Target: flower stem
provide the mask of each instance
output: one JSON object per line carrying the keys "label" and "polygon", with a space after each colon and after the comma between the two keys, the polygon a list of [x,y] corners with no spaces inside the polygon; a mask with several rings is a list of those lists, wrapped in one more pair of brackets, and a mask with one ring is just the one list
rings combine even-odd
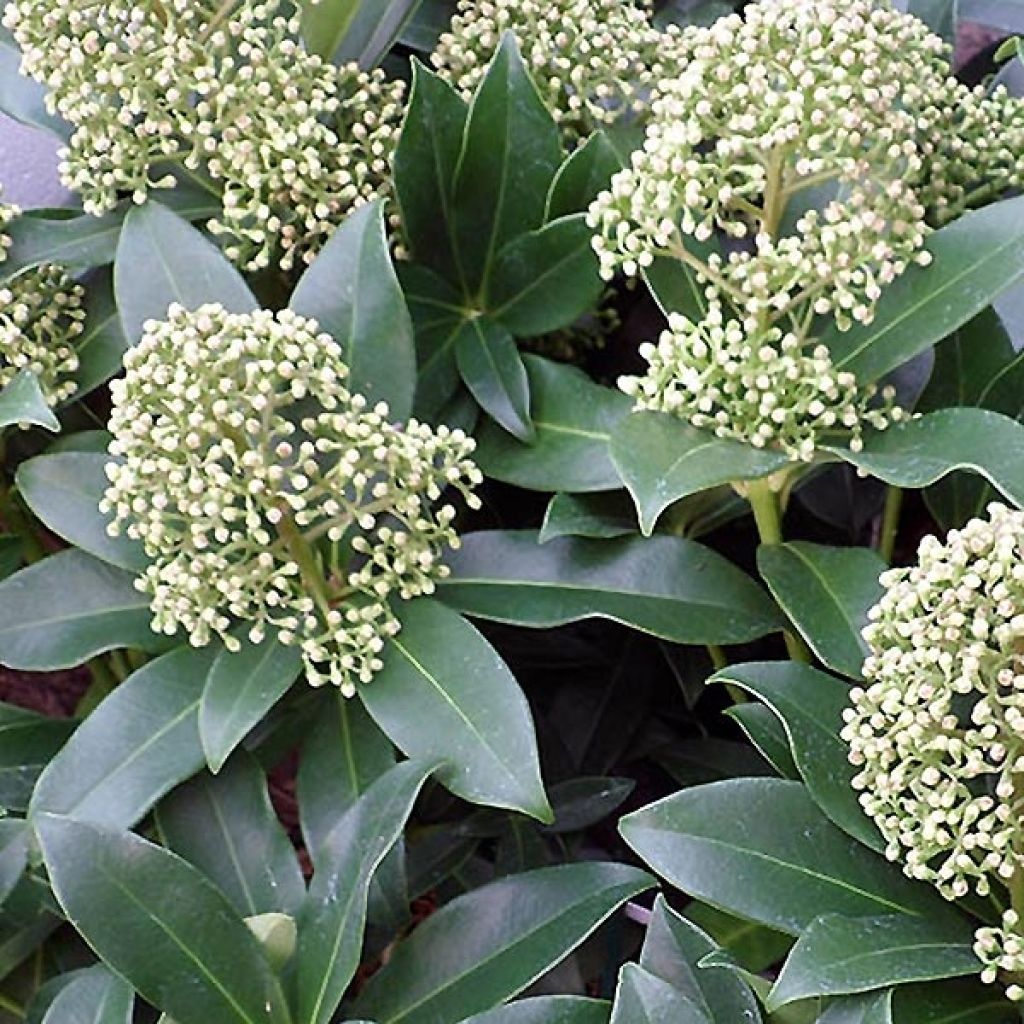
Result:
{"label": "flower stem", "polygon": [[887,564],[891,564],[893,556],[903,498],[903,489],[890,485],[887,489],[883,513],[878,549],[879,554]]}
{"label": "flower stem", "polygon": [[322,612],[326,615],[330,609],[330,595],[328,585],[313,548],[304,536],[292,517],[284,512],[276,527],[279,535],[284,542],[292,558],[298,566],[303,581],[313,594]]}
{"label": "flower stem", "polygon": [[19,1019],[25,1019],[26,1011],[24,1007],[12,998],[0,992],[0,1010],[14,1016]]}

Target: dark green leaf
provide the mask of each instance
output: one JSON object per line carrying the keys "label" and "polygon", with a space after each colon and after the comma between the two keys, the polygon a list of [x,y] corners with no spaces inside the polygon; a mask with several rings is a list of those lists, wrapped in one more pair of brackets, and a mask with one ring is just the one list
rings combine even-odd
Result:
{"label": "dark green leaf", "polygon": [[403,604],[397,612],[403,630],[388,642],[382,671],[358,692],[372,716],[387,735],[409,756],[429,761],[445,760],[436,775],[452,792],[472,802],[517,810],[543,821],[551,821],[551,813],[541,781],[534,728],[526,700],[507,666],[479,633],[459,615],[438,602],[423,598]]}
{"label": "dark green leaf", "polygon": [[653,755],[656,762],[681,786],[687,787],[714,781],[742,776],[767,776],[772,774],[770,767],[757,751],[743,743],[715,738],[693,738],[679,739],[673,736],[673,741],[656,749]]}
{"label": "dark green leaf", "polygon": [[101,965],[80,972],[54,999],[42,1020],[42,1024],[131,1024],[134,1004],[134,992],[131,986]]}
{"label": "dark green leaf", "polygon": [[[693,270],[683,262],[664,256],[656,257],[650,266],[643,269],[643,277],[659,307],[666,316],[672,313],[681,313],[694,322],[700,322],[707,313],[709,307],[704,285],[698,281]],[[702,256],[704,247],[697,246],[697,254]]]}
{"label": "dark green leaf", "polygon": [[606,1002],[574,996],[555,995],[536,997],[517,1001],[505,1006],[465,1019],[461,1024],[608,1024],[610,1006]]}
{"label": "dark green leaf", "polygon": [[537,356],[526,355],[523,359],[527,372],[535,438],[531,445],[523,445],[494,424],[484,424],[478,436],[477,462],[489,477],[529,489],[570,493],[616,490],[622,488],[622,481],[611,459],[609,448],[610,435],[615,426],[630,410],[631,402],[623,393],[595,384],[576,368],[555,363]]}
{"label": "dark green leaf", "polygon": [[583,145],[578,147],[560,167],[552,183],[548,194],[545,218],[546,222],[587,209],[598,194],[609,186],[611,178],[622,166],[622,162],[604,132],[598,131],[589,137]]}
{"label": "dark green leaf", "polygon": [[0,580],[6,579],[21,567],[23,559],[22,555],[23,543],[21,538],[12,534],[0,534]]}
{"label": "dark green leaf", "polygon": [[624,491],[576,495],[559,493],[554,495],[548,504],[537,541],[542,544],[561,536],[577,536],[608,539],[631,534],[635,531],[634,510]]}
{"label": "dark green leaf", "polygon": [[884,291],[872,322],[840,332],[831,324],[824,328],[821,341],[829,347],[836,369],[854,373],[862,382],[873,382],[948,335],[978,314],[1024,273],[1024,198],[1013,198],[970,212],[930,235],[926,248],[934,256],[930,267],[912,267]]}
{"label": "dark green leaf", "polygon": [[47,814],[37,820],[36,829],[54,891],[70,920],[99,955],[149,1001],[172,1016],[178,1024],[286,1024],[290,1019],[282,992],[257,941],[221,893],[188,863],[134,835]]}
{"label": "dark green leaf", "polygon": [[597,259],[592,246],[592,229],[587,226],[584,213],[558,219],[537,230],[514,238],[498,252],[488,297],[488,315],[499,321],[516,337],[532,337],[567,327],[596,304],[603,287],[598,271]]}
{"label": "dark green leaf", "polygon": [[618,905],[651,886],[653,879],[637,869],[619,864],[591,862],[546,868],[496,881],[454,900],[421,924],[411,937],[397,947],[391,961],[371,979],[353,1007],[353,1013],[374,1018],[382,1024],[436,1020],[456,1020],[493,1007],[520,992],[582,942]]}
{"label": "dark green leaf", "polygon": [[843,725],[842,712],[851,703],[848,685],[807,665],[792,662],[763,662],[731,666],[712,676],[712,681],[729,683],[755,694],[773,710],[783,724],[795,762],[814,800],[829,818],[849,834],[875,850],[882,851],[885,845],[879,832],[861,808],[851,782],[857,770],[848,761],[848,745],[838,736]]}
{"label": "dark green leaf", "polygon": [[[827,1008],[818,1020],[816,1024],[894,1024],[894,1019],[892,1015],[893,989],[880,992],[871,992],[866,994],[830,1000]],[[920,1024],[915,1017],[913,1024]]]}
{"label": "dark green leaf", "polygon": [[114,301],[112,275],[108,270],[95,280],[90,280],[85,301],[86,316],[84,332],[76,341],[76,350],[80,364],[75,374],[78,389],[73,398],[78,399],[89,393],[121,371],[123,356],[129,345]]}
{"label": "dark green leaf", "polygon": [[22,370],[14,378],[0,393],[0,428],[22,424],[40,426],[55,433],[60,431],[60,424],[46,401],[35,374],[27,370]]}
{"label": "dark green leaf", "polygon": [[29,842],[29,832],[24,821],[20,819],[5,818],[0,820],[0,904],[2,904],[20,879],[27,865]]}
{"label": "dark green leaf", "polygon": [[1019,1024],[1019,1007],[1012,1005],[1005,999],[997,986],[984,986],[979,981],[963,979],[929,984],[903,986],[895,992],[893,1002],[893,1021],[897,1024]]}
{"label": "dark green leaf", "polygon": [[462,547],[448,558],[451,574],[438,589],[443,600],[469,615],[525,626],[549,627],[592,617],[611,619],[663,638],[681,643],[728,644],[745,642],[774,631],[780,627],[779,615],[770,600],[752,580],[719,555],[698,543],[664,535],[646,540],[636,537],[608,540],[561,538],[539,545],[535,531],[483,531],[464,536]]}
{"label": "dark green leaf", "polygon": [[635,502],[644,536],[651,535],[660,514],[674,502],[689,495],[735,481],[757,479],[775,472],[788,464],[788,458],[784,453],[760,449],[731,439],[718,438],[714,434],[697,429],[668,414],[642,412],[629,415],[617,425],[611,436],[611,452],[613,461]]}
{"label": "dark green leaf", "polygon": [[791,937],[757,923],[734,916],[695,899],[687,905],[684,916],[707,933],[725,950],[750,971],[762,971],[780,961],[794,943]]}
{"label": "dark green leaf", "polygon": [[875,917],[850,918],[836,915],[824,915],[813,922],[795,944],[769,997],[768,1007],[771,1011],[792,1002],[814,996],[832,996],[864,992],[892,985],[970,975],[978,973],[978,960],[973,951],[973,929],[966,919],[959,922],[934,921],[898,914]]}
{"label": "dark green leaf", "polygon": [[750,741],[766,760],[773,766],[780,777],[799,780],[800,776],[791,753],[788,737],[782,722],[774,711],[765,705],[754,702],[744,702],[727,709],[725,713],[739,724]]}
{"label": "dark green leaf", "polygon": [[764,778],[727,780],[685,790],[621,819],[620,832],[632,848],[663,877],[685,892],[731,912],[797,936],[822,913],[870,916],[896,912],[942,918],[952,913],[939,895],[926,885],[908,880],[900,870],[839,830],[820,811],[803,785],[791,781]]}
{"label": "dark green leaf", "polygon": [[0,908],[0,977],[6,978],[16,967],[37,950],[50,934],[64,922],[47,884],[36,876],[26,872]]}
{"label": "dark green leaf", "polygon": [[635,781],[627,778],[593,777],[579,776],[551,787],[550,795],[555,821],[544,830],[553,833],[566,833],[583,830],[599,822],[627,799],[635,786]]}
{"label": "dark green leaf", "polygon": [[125,214],[122,208],[99,217],[85,215],[52,219],[36,216],[22,216],[5,229],[13,243],[3,264],[0,277],[9,278],[21,270],[46,264],[59,264],[74,273],[113,262]]}
{"label": "dark green leaf", "polygon": [[194,866],[218,886],[242,917],[276,912],[295,915],[305,898],[306,888],[293,847],[270,802],[265,777],[257,762],[246,752],[240,750],[216,777],[203,771],[163,799],[157,809],[157,823],[165,845]]}
{"label": "dark green leaf", "polygon": [[152,199],[133,209],[125,217],[114,264],[114,290],[125,336],[133,345],[141,336],[144,322],[149,319],[165,320],[170,304],[178,303],[190,310],[207,303],[218,303],[230,312],[244,313],[253,311],[259,306],[239,272],[231,265],[213,243],[185,220]]}
{"label": "dark green leaf", "polygon": [[26,810],[38,775],[71,734],[77,724],[74,720],[49,718],[15,706],[0,703],[0,808],[19,811]]}
{"label": "dark green leaf", "polygon": [[151,630],[147,597],[135,588],[133,575],[77,550],[68,550],[48,557],[0,582],[0,663],[12,668],[33,671],[47,671],[73,667],[104,651],[124,647],[158,650],[166,646],[166,640]]}
{"label": "dark green leaf", "polygon": [[501,324],[482,318],[474,318],[464,322],[454,339],[455,358],[459,373],[476,400],[490,417],[521,441],[529,442],[535,437],[529,414],[530,395],[525,369],[512,335]]}
{"label": "dark green leaf", "polygon": [[350,371],[347,387],[365,396],[371,404],[386,401],[393,419],[404,420],[411,414],[416,378],[416,357],[412,325],[389,253],[381,203],[375,202],[356,209],[338,228],[300,280],[288,303],[295,312],[317,320],[322,330],[334,337],[343,346]]}
{"label": "dark green leaf", "polygon": [[111,693],[81,725],[40,777],[29,808],[32,818],[48,812],[115,827],[129,827],[141,818],[167,791],[199,770],[203,763],[197,721],[200,696],[213,653],[211,649],[181,648],[145,665]]}
{"label": "dark green leaf", "polygon": [[888,566],[874,551],[863,548],[837,548],[797,541],[773,545],[762,545],[757,552],[758,569],[773,595],[821,662],[829,668],[853,678],[859,678],[863,661],[869,650],[860,633],[867,623],[867,612],[883,593],[878,577]]}
{"label": "dark green leaf", "polygon": [[203,691],[199,712],[199,732],[206,760],[212,772],[218,772],[232,752],[254,726],[258,724],[289,688],[301,671],[301,656],[296,648],[282,645],[275,630],[271,630],[259,644],[254,644],[244,635],[238,637],[242,649],[233,653],[222,647],[211,666]]}
{"label": "dark green leaf", "polygon": [[462,149],[456,171],[453,201],[456,241],[465,276],[463,281],[467,294],[487,293],[498,252],[509,239],[541,226],[548,189],[562,159],[558,131],[526,70],[513,34],[506,33],[470,106]]}
{"label": "dark green leaf", "polygon": [[713,1019],[695,1002],[686,996],[683,992],[635,964],[627,963],[621,970],[611,1014],[611,1024],[659,1024],[670,1021],[680,1024],[714,1024]]}
{"label": "dark green leaf", "polygon": [[409,760],[390,769],[369,786],[325,838],[306,905],[299,917],[299,943],[295,959],[294,982],[299,1019],[310,1024],[328,1024],[358,966],[371,876],[401,834],[421,786],[434,768],[433,764]]}
{"label": "dark green leaf", "polygon": [[19,492],[34,514],[52,531],[70,543],[110,564],[138,573],[150,564],[140,543],[123,536],[111,537],[107,532],[107,525],[113,517],[100,513],[99,504],[108,483],[104,468],[110,460],[108,456],[88,453],[60,453],[40,455],[23,463],[17,469],[16,482]]}

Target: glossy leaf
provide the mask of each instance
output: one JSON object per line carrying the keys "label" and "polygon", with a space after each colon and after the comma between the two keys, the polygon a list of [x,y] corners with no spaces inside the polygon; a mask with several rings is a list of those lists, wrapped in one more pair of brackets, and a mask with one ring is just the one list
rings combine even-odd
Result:
{"label": "glossy leaf", "polygon": [[836,369],[854,373],[861,382],[875,381],[969,321],[1024,274],[1024,198],[1013,198],[968,213],[930,235],[926,247],[933,257],[929,267],[911,267],[884,291],[871,324],[854,326],[841,333],[832,325],[826,326],[820,340],[830,348]]}
{"label": "glossy leaf", "polygon": [[651,867],[682,891],[728,911],[796,936],[824,912],[868,917],[897,912],[942,918],[953,912],[929,886],[908,880],[901,871],[839,830],[821,813],[802,783],[766,778],[726,780],[685,790],[622,818],[619,830],[628,843]]}
{"label": "glossy leaf", "polygon": [[48,812],[108,826],[126,828],[138,821],[167,791],[199,770],[203,763],[197,720],[201,692],[213,654],[211,650],[183,647],[147,664],[114,690],[81,725],[39,778],[29,810],[33,818]]}
{"label": "glossy leaf", "polygon": [[591,862],[546,868],[498,880],[454,900],[423,922],[395,951],[389,963],[370,980],[351,1010],[385,1024],[408,1024],[428,1020],[456,1020],[491,1008],[519,993],[581,943],[617,906],[650,887],[654,880],[640,870],[620,864]]}
{"label": "glossy leaf", "polygon": [[0,703],[0,808],[19,811],[26,810],[38,775],[64,743],[77,725],[74,720],[48,717],[11,705]]}
{"label": "glossy leaf", "polygon": [[643,276],[658,306],[666,316],[672,313],[681,313],[696,323],[703,319],[709,308],[704,285],[698,281],[693,270],[683,262],[663,256],[656,257],[651,265],[643,269]]}
{"label": "glossy leaf", "polygon": [[29,832],[23,819],[3,818],[0,822],[0,904],[2,904],[18,882],[28,864]]}
{"label": "glossy leaf", "polygon": [[107,525],[113,517],[100,513],[99,504],[108,483],[104,468],[110,460],[108,456],[88,453],[60,453],[41,455],[23,462],[17,469],[16,482],[19,492],[33,513],[52,531],[70,543],[112,565],[138,573],[150,564],[140,543],[124,536],[112,537],[107,533]]}
{"label": "glossy leaf", "polygon": [[435,766],[428,762],[408,761],[392,768],[372,783],[328,834],[320,847],[319,860],[307,901],[298,919],[299,941],[295,957],[294,985],[299,1019],[307,1024],[328,1024],[359,964],[369,885],[374,871],[400,836],[419,790]]}
{"label": "glossy leaf", "polygon": [[0,276],[6,279],[25,269],[46,264],[60,264],[74,274],[93,267],[102,266],[113,262],[124,219],[124,207],[98,217],[87,215],[54,219],[38,216],[21,216],[4,230],[13,239]]}
{"label": "glossy leaf", "polygon": [[107,564],[82,551],[69,550],[47,557],[0,582],[0,664],[20,670],[47,671],[73,667],[104,651],[125,647],[159,651],[167,642],[152,630],[147,597],[135,588],[133,574]]}
{"label": "glossy leaf", "polygon": [[628,414],[632,403],[623,393],[595,384],[576,368],[554,363],[537,356],[526,355],[523,360],[527,373],[535,438],[530,445],[521,444],[495,425],[485,423],[478,435],[477,461],[487,476],[528,489],[572,493],[616,490],[622,487],[622,481],[611,459],[608,442],[615,425]]}
{"label": "glossy leaf", "polygon": [[607,1003],[599,1000],[567,995],[551,995],[518,1000],[508,1005],[467,1018],[460,1024],[608,1024],[610,1007]]}
{"label": "glossy leaf", "polygon": [[419,5],[419,0],[335,0],[326,4],[304,0],[302,7],[302,34],[311,51],[336,64],[356,62],[364,69],[376,67],[391,47]]}
{"label": "glossy leaf", "polygon": [[[828,1005],[815,1024],[894,1024],[894,1018],[892,1014],[893,990],[886,990],[882,992],[876,992],[830,1000]],[[918,1024],[915,1018],[914,1024]]]}
{"label": "glossy leaf", "polygon": [[372,405],[385,400],[394,420],[405,420],[411,414],[416,378],[416,358],[412,324],[390,256],[380,201],[362,206],[346,218],[302,276],[288,304],[297,313],[312,318],[343,347],[350,371],[347,387],[364,396]]}
{"label": "glossy leaf", "polygon": [[256,309],[258,304],[239,272],[233,267],[213,243],[185,220],[157,202],[151,200],[133,209],[126,216],[118,244],[114,268],[114,290],[125,336],[133,345],[141,336],[144,322],[149,319],[165,320],[170,304],[178,303],[191,311],[206,303],[218,303],[231,313],[246,313]]}
{"label": "glossy leaf", "polygon": [[958,979],[936,983],[903,986],[896,990],[893,999],[893,1021],[897,1024],[1019,1024],[1019,1008],[1010,1004],[996,986],[986,986],[977,980]]}
{"label": "glossy leaf", "polygon": [[656,1024],[669,1020],[683,1024],[715,1024],[701,1008],[678,989],[633,963],[626,963],[621,970],[611,1014],[611,1024]]}
{"label": "glossy leaf", "polygon": [[134,992],[131,986],[103,966],[97,966],[82,971],[55,997],[42,1020],[42,1024],[131,1024],[134,1004]]}
{"label": "glossy leaf", "polygon": [[264,717],[300,674],[302,662],[297,648],[283,645],[273,629],[260,644],[253,644],[245,635],[238,637],[241,649],[232,653],[222,646],[211,666],[203,690],[198,719],[200,736],[207,763],[214,774],[219,771],[231,753],[245,737]]}
{"label": "glossy leaf", "polygon": [[598,131],[592,134],[582,146],[577,147],[559,169],[552,183],[547,199],[545,222],[586,210],[598,194],[609,186],[611,178],[622,166],[621,160],[604,132]]}
{"label": "glossy leaf", "polygon": [[859,678],[868,648],[860,633],[867,623],[867,612],[883,593],[878,577],[888,566],[873,550],[862,548],[838,548],[798,541],[774,545],[762,545],[757,552],[758,570],[777,601],[821,662],[828,667],[852,678]]}
{"label": "glossy leaf", "polygon": [[578,536],[607,539],[629,535],[635,531],[634,512],[624,491],[576,495],[556,493],[548,504],[537,541],[542,544],[561,536]]}
{"label": "glossy leaf", "polygon": [[486,293],[496,267],[495,258],[509,239],[541,226],[548,189],[562,159],[558,131],[523,63],[514,35],[507,31],[471,103],[455,177],[453,200],[455,239],[465,275],[464,282],[468,294]]}
{"label": "glossy leaf", "polygon": [[769,475],[787,465],[789,460],[784,453],[756,448],[735,440],[719,438],[712,433],[699,430],[668,414],[641,412],[632,414],[621,421],[611,435],[611,452],[613,461],[635,502],[642,532],[650,536],[661,513],[681,498],[734,481],[756,479]]}
{"label": "glossy leaf", "polygon": [[75,344],[79,365],[74,375],[78,388],[72,400],[85,396],[122,370],[123,356],[129,346],[114,299],[112,275],[108,270],[90,282],[85,301],[86,318],[83,332]]}
{"label": "glossy leaf", "polygon": [[388,642],[384,656],[384,666],[371,683],[359,689],[360,697],[379,726],[407,755],[428,761],[444,760],[436,777],[455,794],[473,802],[517,810],[543,821],[551,821],[551,811],[541,782],[534,728],[526,700],[507,666],[476,629],[455,612],[436,601],[421,598],[397,608],[402,631]]}
{"label": "glossy leaf", "polygon": [[157,809],[157,826],[166,846],[198,869],[224,893],[241,916],[248,917],[276,912],[295,915],[305,898],[306,889],[293,846],[270,803],[265,776],[252,756],[243,751],[237,753],[216,777],[203,771],[164,798]]}
{"label": "glossy leaf", "polygon": [[464,322],[454,339],[454,352],[460,376],[476,400],[492,419],[521,441],[529,442],[535,437],[529,414],[529,391],[525,369],[512,335],[501,325],[486,319],[474,318]]}
{"label": "glossy leaf", "polygon": [[711,681],[729,683],[756,695],[774,711],[783,725],[798,769],[816,803],[835,824],[866,845],[881,852],[885,845],[880,833],[861,808],[852,784],[856,770],[848,761],[848,746],[840,737],[843,710],[850,705],[850,691],[848,685],[808,666],[793,662],[763,662],[731,666],[715,674]]}
{"label": "glossy leaf", "polygon": [[99,955],[154,1005],[170,1014],[178,1024],[287,1024],[290,1019],[281,989],[258,943],[222,894],[196,870],[174,855],[133,835],[50,814],[36,820],[36,829],[54,891],[70,920]]}
{"label": "glossy leaf", "polygon": [[554,822],[543,830],[555,834],[580,831],[595,824],[603,819],[628,798],[635,786],[634,780],[626,778],[577,776],[551,787],[551,802],[554,814]]}
{"label": "glossy leaf", "polygon": [[774,711],[765,705],[755,702],[746,702],[729,707],[725,713],[736,721],[757,750],[772,766],[781,778],[799,779],[800,775],[792,756],[788,736],[782,723]]}
{"label": "glossy leaf", "polygon": [[535,531],[482,531],[464,536],[462,547],[447,558],[452,573],[437,589],[443,601],[470,615],[525,626],[548,627],[593,617],[611,619],[678,643],[725,644],[745,642],[774,631],[781,625],[776,609],[756,584],[723,557],[695,542],[668,536],[606,540],[562,538],[539,545]]}
{"label": "glossy leaf", "polygon": [[22,370],[14,378],[0,393],[0,429],[21,424],[40,426],[55,433],[60,431],[60,423],[47,403],[35,374],[27,370]]}
{"label": "glossy leaf", "polygon": [[826,446],[832,452],[861,470],[888,483],[907,488],[920,488],[931,484],[955,470],[966,469],[980,474],[1017,505],[1024,504],[1024,425],[997,413],[977,408],[957,408],[937,411],[867,436],[862,451],[855,453],[843,448]]}
{"label": "glossy leaf", "polygon": [[515,237],[498,252],[487,301],[488,315],[497,320],[516,337],[533,337],[568,326],[596,304],[603,287],[598,271],[597,258],[592,246],[592,229],[587,226],[585,213],[555,219],[538,230]]}
{"label": "glossy leaf", "polygon": [[978,959],[973,951],[973,928],[966,919],[956,923],[934,921],[899,914],[874,917],[851,918],[827,914],[815,920],[798,940],[769,996],[768,1007],[771,1011],[795,1001],[816,996],[832,996],[863,992],[898,984],[978,974]]}

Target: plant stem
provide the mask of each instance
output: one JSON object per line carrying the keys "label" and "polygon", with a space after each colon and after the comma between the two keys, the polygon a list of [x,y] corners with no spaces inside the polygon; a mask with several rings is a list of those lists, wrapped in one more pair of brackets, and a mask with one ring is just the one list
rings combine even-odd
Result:
{"label": "plant stem", "polygon": [[891,485],[887,487],[878,550],[881,557],[887,564],[891,564],[898,530],[900,516],[903,500],[903,490],[898,487]]}
{"label": "plant stem", "polygon": [[728,666],[728,659],[722,647],[718,645],[708,644],[707,649],[715,670],[720,671]]}
{"label": "plant stem", "polygon": [[133,671],[124,651],[114,651],[110,653],[109,658],[113,672],[119,682],[124,681]]}
{"label": "plant stem", "polygon": [[92,682],[79,701],[75,710],[76,715],[82,717],[87,715],[110,693],[116,688],[118,681],[105,662],[102,657],[95,657],[87,664],[92,676]]}
{"label": "plant stem", "polygon": [[26,1015],[25,1008],[19,1003],[7,995],[0,993],[0,1010],[8,1013],[20,1019],[24,1019]]}
{"label": "plant stem", "polygon": [[298,566],[303,581],[313,594],[322,612],[326,615],[330,609],[330,596],[328,585],[313,549],[289,513],[283,513],[276,527],[279,535],[284,542],[292,558]]}

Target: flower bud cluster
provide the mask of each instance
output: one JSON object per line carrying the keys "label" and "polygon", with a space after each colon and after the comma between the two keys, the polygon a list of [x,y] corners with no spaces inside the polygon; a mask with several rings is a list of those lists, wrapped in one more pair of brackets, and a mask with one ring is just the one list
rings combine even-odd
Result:
{"label": "flower bud cluster", "polygon": [[49,107],[75,129],[62,157],[61,174],[66,185],[82,194],[87,213],[108,212],[125,192],[141,203],[154,188],[173,187],[180,168],[214,181],[223,193],[223,209],[209,227],[224,238],[226,253],[245,269],[258,270],[276,261],[285,269],[310,259],[349,210],[384,189],[402,105],[402,83],[389,83],[380,72],[362,73],[354,66],[338,68],[305,50],[299,36],[299,20],[292,0],[129,2],[125,0],[9,0],[3,20],[23,49],[22,71],[47,86]]}
{"label": "flower bud cluster", "polygon": [[125,379],[113,382],[109,481],[102,508],[115,516],[109,530],[141,540],[152,563],[136,584],[152,597],[153,629],[172,634],[182,627],[197,647],[219,634],[230,648],[238,645],[229,632],[235,622],[248,624],[250,638],[258,643],[272,626],[284,643],[299,647],[311,684],[331,682],[349,696],[379,670],[385,641],[400,629],[390,602],[430,594],[448,569],[440,562],[445,549],[458,546],[452,505],[433,506],[449,486],[476,508],[478,501],[470,492],[482,476],[469,458],[475,443],[460,430],[433,429],[412,419],[404,428],[390,423],[385,403],[372,406],[343,386],[348,374],[340,345],[313,322],[289,311],[233,314],[214,304],[190,312],[175,304],[164,322],[147,321],[141,341],[125,355]]}
{"label": "flower bud cluster", "polygon": [[887,386],[878,397],[874,386],[860,390],[853,374],[834,370],[828,349],[819,345],[807,352],[796,336],[774,327],[752,336],[739,321],[725,318],[720,307],[713,305],[705,319],[697,325],[680,314],[669,314],[669,328],[663,332],[657,345],[645,344],[639,350],[650,366],[645,376],[621,378],[619,387],[636,400],[636,408],[670,413],[721,437],[741,440],[758,448],[777,447],[795,460],[810,461],[825,435],[847,440],[852,450],[860,450],[865,425],[879,430],[907,416],[894,402],[894,391]]}
{"label": "flower bud cluster", "polygon": [[[1020,977],[1024,974],[1024,929],[1021,925],[1020,915],[1016,910],[1008,909],[1003,913],[1000,927],[987,927],[978,929],[975,936],[974,951],[984,966],[981,975],[983,982],[990,984],[995,983],[1001,974]],[[1005,989],[1007,997],[1014,1002],[1024,1001],[1024,986],[1012,981]]]}
{"label": "flower bud cluster", "polygon": [[[842,734],[858,772],[853,781],[864,809],[885,837],[887,858],[901,863],[908,876],[933,883],[950,900],[973,892],[986,897],[997,883],[1008,886],[1024,868],[1024,793],[1019,783],[1024,771],[1024,513],[993,502],[985,519],[977,518],[949,534],[944,543],[932,536],[921,542],[917,565],[883,573],[884,594],[870,612],[864,635],[871,651],[863,666],[865,686],[853,688]],[[1024,931],[1012,911],[998,929],[980,929],[976,949],[985,966],[984,978],[994,980],[998,970],[1024,970]]]}
{"label": "flower bud cluster", "polygon": [[663,34],[652,24],[646,3],[624,0],[460,0],[449,30],[442,35],[432,59],[435,69],[469,100],[482,78],[504,32],[512,30],[545,103],[569,140],[574,141],[620,118],[647,110],[654,83],[667,72],[661,61]]}

